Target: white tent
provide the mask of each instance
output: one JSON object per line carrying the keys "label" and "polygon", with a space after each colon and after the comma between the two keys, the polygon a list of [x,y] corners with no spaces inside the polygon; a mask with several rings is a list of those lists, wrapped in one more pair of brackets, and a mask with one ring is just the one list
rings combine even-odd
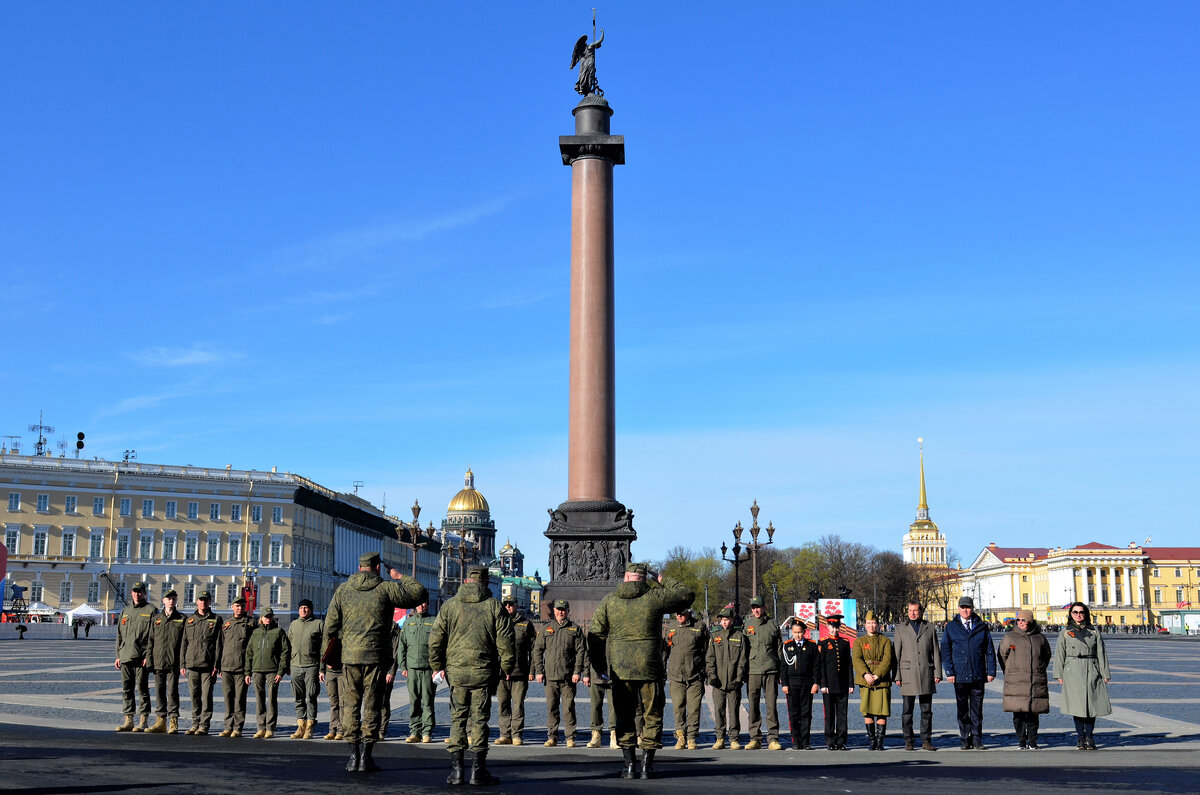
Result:
{"label": "white tent", "polygon": [[67,623],[72,623],[76,621],[85,621],[89,619],[99,622],[103,617],[103,613],[84,603],[66,612]]}
{"label": "white tent", "polygon": [[41,615],[51,615],[62,612],[43,602],[35,601],[28,604],[26,611],[28,614]]}

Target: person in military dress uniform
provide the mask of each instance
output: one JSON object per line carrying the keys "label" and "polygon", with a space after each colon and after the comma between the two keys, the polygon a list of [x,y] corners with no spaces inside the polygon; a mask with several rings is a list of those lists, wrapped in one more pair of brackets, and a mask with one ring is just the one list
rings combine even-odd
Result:
{"label": "person in military dress uniform", "polygon": [[399,667],[401,675],[406,677],[410,707],[409,730],[406,743],[432,743],[432,734],[435,727],[434,703],[435,687],[429,662],[429,639],[435,620],[429,613],[428,603],[423,603],[407,616],[397,635],[394,649],[395,665]]}
{"label": "person in military dress uniform", "polygon": [[[635,563],[627,566],[623,583],[601,600],[592,618],[591,632],[606,642],[608,672],[612,682],[618,740],[625,760],[621,778],[634,778],[637,745],[643,749],[640,769],[636,774],[643,779],[652,778],[655,752],[660,748],[665,700],[661,620],[664,613],[674,613],[691,605],[695,596],[691,588],[679,581],[651,575],[646,565]],[[640,700],[643,706],[644,728],[639,739],[635,731],[636,704]],[[648,580],[658,580],[653,585]]]}
{"label": "person in military dress uniform", "polygon": [[246,680],[249,672],[245,668],[245,655],[246,645],[255,629],[255,620],[245,613],[245,598],[239,597],[231,604],[232,616],[224,621],[222,628],[221,658],[219,667],[226,714],[223,729],[218,736],[240,738],[245,724],[248,688]]}
{"label": "person in military dress uniform", "polygon": [[154,671],[157,720],[148,732],[174,734],[178,733],[179,701],[180,655],[185,617],[176,607],[177,592],[169,589],[162,598],[163,610],[154,617],[151,637],[152,641],[151,662]]}
{"label": "person in military dress uniform", "polygon": [[829,637],[820,641],[817,668],[817,681],[823,697],[826,747],[831,750],[846,750],[848,710],[848,696],[854,692],[854,672],[850,644],[840,637],[842,615],[836,614],[826,617]]}
{"label": "person in military dress uniform", "polygon": [[694,619],[690,608],[686,608],[676,614],[675,621],[664,628],[664,652],[666,656],[666,671],[673,707],[676,741],[675,750],[696,750],[706,673],[706,662],[709,640],[709,632],[705,626]]}
{"label": "person in military dress uniform", "polygon": [[815,627],[815,622],[804,622],[793,618],[789,628],[790,638],[782,645],[781,685],[786,698],[793,747],[798,750],[810,750],[812,708],[813,697],[819,690],[817,682],[818,643],[810,639],[809,631]]}
{"label": "person in military dress uniform", "polygon": [[197,610],[186,620],[181,648],[181,673],[187,676],[192,706],[192,726],[186,733],[190,735],[207,735],[213,712],[213,691],[221,659],[223,638],[221,617],[211,610],[212,595],[207,590],[196,596]]}
{"label": "person in military dress uniform", "polygon": [[380,709],[385,677],[391,663],[391,632],[395,608],[412,608],[428,600],[428,592],[418,581],[389,567],[389,572],[394,581],[384,581],[380,575],[381,558],[378,552],[368,552],[359,557],[359,570],[336,590],[326,612],[323,657],[334,656],[330,644],[335,641],[340,648],[343,734],[351,749],[347,772],[370,772],[380,769],[373,759],[373,745],[380,732]]}
{"label": "person in military dress uniform", "polygon": [[740,750],[740,722],[741,688],[748,678],[749,645],[744,634],[736,627],[733,609],[727,607],[718,612],[718,621],[721,628],[712,634],[706,657],[706,671],[708,682],[712,689],[713,710],[716,727],[716,739],[712,747],[715,751],[725,748],[727,737],[729,749]]}
{"label": "person in military dress uniform", "polygon": [[756,596],[750,602],[751,615],[744,622],[743,631],[749,643],[749,677],[747,687],[748,711],[750,723],[747,750],[756,750],[762,747],[762,718],[760,700],[765,701],[768,748],[772,750],[783,750],[779,738],[779,723],[777,710],[781,639],[779,629],[774,620],[766,611],[763,600]]}
{"label": "person in military dress uniform", "polygon": [[470,783],[474,785],[495,785],[500,781],[487,770],[488,739],[491,698],[500,679],[511,678],[515,662],[513,627],[509,614],[492,595],[488,586],[489,572],[485,566],[468,566],[462,585],[455,596],[443,604],[430,635],[429,646],[430,665],[435,674],[442,671],[450,687],[451,710],[450,739],[447,747],[451,755],[451,771],[446,784],[459,785],[464,783],[464,754],[468,746],[474,755]]}
{"label": "person in military dress uniform", "polygon": [[532,665],[532,651],[537,631],[529,617],[521,614],[514,597],[506,596],[501,603],[513,625],[515,661],[511,676],[500,680],[497,686],[497,695],[500,735],[495,745],[522,745],[525,714],[525,701],[529,681],[533,680]]}
{"label": "person in military dress uniform", "polygon": [[870,750],[885,750],[884,743],[886,732],[887,718],[890,714],[890,699],[895,661],[893,642],[879,631],[879,624],[873,611],[868,611],[865,620],[865,634],[859,635],[852,645],[852,655],[856,678],[855,682],[860,691],[860,711],[864,717],[865,729],[870,741]]}
{"label": "person in military dress uniform", "polygon": [[560,721],[564,724],[566,744],[569,748],[575,747],[576,719],[575,700],[577,684],[582,680],[586,686],[590,685],[585,648],[585,635],[581,628],[569,618],[569,600],[559,599],[553,603],[553,618],[537,634],[532,654],[533,668],[536,681],[544,685],[547,709],[547,739],[544,745],[549,748],[557,745],[557,732]]}
{"label": "person in military dress uniform", "polygon": [[[147,588],[145,582],[137,582],[131,589],[131,603],[124,608],[118,620],[115,667],[121,675],[124,717],[124,722],[115,729],[119,732],[139,732],[148,730],[148,720],[151,707],[149,689],[150,655],[153,620],[158,611],[148,603],[146,594]],[[138,712],[138,722],[134,723],[134,712]]]}
{"label": "person in military dress uniform", "polygon": [[274,737],[277,725],[279,684],[287,673],[291,658],[291,651],[287,633],[276,624],[274,610],[268,607],[260,615],[259,622],[246,645],[243,665],[245,685],[253,682],[256,698],[256,719],[257,729],[253,739],[269,739]]}

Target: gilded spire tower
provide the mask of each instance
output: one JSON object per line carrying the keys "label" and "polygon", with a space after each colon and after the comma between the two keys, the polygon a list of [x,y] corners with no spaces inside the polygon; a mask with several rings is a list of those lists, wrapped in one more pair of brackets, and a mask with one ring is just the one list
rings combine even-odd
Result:
{"label": "gilded spire tower", "polygon": [[927,498],[925,472],[923,458],[923,438],[918,438],[919,448],[919,501],[916,518],[903,538],[902,546],[904,562],[924,566],[947,567],[946,559],[947,545],[945,537],[930,517]]}

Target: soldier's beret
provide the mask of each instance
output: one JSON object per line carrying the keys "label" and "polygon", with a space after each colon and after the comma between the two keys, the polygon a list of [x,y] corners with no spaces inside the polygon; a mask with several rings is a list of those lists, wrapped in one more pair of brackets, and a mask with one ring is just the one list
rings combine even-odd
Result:
{"label": "soldier's beret", "polygon": [[263,617],[273,618],[275,614],[272,608],[268,607],[261,614],[262,618]]}
{"label": "soldier's beret", "polygon": [[230,604],[234,605],[238,605],[245,606],[246,602],[245,597],[238,597]]}
{"label": "soldier's beret", "polygon": [[717,615],[718,618],[728,618],[733,619],[734,615],[732,609],[728,608],[723,608]]}
{"label": "soldier's beret", "polygon": [[137,582],[132,586],[131,591],[144,593],[148,590],[146,582]]}
{"label": "soldier's beret", "polygon": [[564,599],[560,599],[555,601],[553,605],[554,609],[570,610],[570,604],[568,600]]}
{"label": "soldier's beret", "polygon": [[301,599],[298,606],[303,607],[307,607],[312,610],[314,606],[312,601],[309,599]]}
{"label": "soldier's beret", "polygon": [[490,578],[490,572],[486,566],[476,565],[467,567],[466,578],[475,579],[480,582],[488,582]]}
{"label": "soldier's beret", "polygon": [[644,563],[635,563],[627,564],[625,571],[628,573],[635,573],[644,576],[648,575],[648,566]]}
{"label": "soldier's beret", "polygon": [[207,591],[202,591],[195,599],[200,600],[212,601],[212,596],[211,592]]}
{"label": "soldier's beret", "polygon": [[757,596],[752,598],[749,604],[750,607],[764,607],[764,602],[762,598]]}
{"label": "soldier's beret", "polygon": [[171,589],[164,594],[164,598],[178,599],[178,593],[173,589]]}
{"label": "soldier's beret", "polygon": [[380,565],[381,559],[379,552],[375,551],[365,553],[359,557],[359,565],[365,567],[372,567]]}

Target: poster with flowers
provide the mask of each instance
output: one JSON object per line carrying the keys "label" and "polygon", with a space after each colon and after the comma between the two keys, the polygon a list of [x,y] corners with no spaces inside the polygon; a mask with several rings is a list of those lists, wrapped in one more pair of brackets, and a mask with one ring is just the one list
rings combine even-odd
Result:
{"label": "poster with flowers", "polygon": [[[823,619],[829,616],[839,614],[843,616],[840,637],[852,643],[857,635],[857,599],[822,599],[817,602],[818,615]],[[829,637],[828,626],[825,620],[821,620],[819,625],[820,637],[822,639]]]}
{"label": "poster with flowers", "polygon": [[[800,622],[816,621],[817,607],[816,603],[810,602],[795,602],[793,606],[793,616]],[[809,630],[808,636],[812,640],[818,640],[818,629]],[[789,635],[785,635],[786,640]]]}

